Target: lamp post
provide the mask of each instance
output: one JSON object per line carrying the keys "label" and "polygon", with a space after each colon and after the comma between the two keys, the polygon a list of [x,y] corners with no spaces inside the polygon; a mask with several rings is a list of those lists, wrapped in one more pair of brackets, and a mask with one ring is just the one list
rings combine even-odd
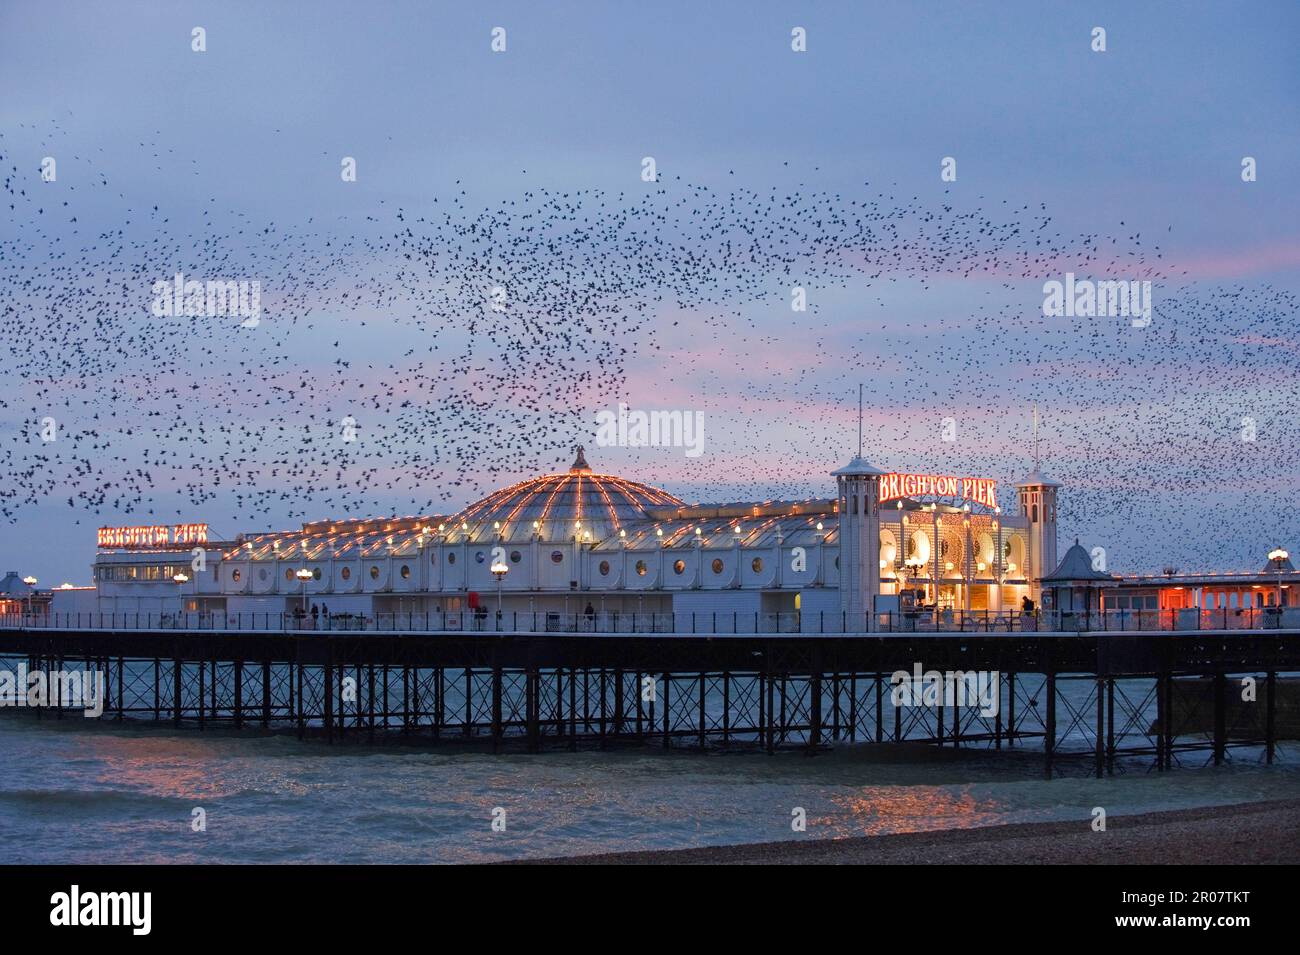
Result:
{"label": "lamp post", "polygon": [[304,624],[307,614],[306,584],[313,576],[311,571],[304,567],[295,572],[295,576],[301,583],[301,593],[303,618]]}
{"label": "lamp post", "polygon": [[22,580],[28,586],[27,601],[28,608],[27,613],[28,618],[32,616],[32,598],[34,589],[38,579],[29,575]]}
{"label": "lamp post", "polygon": [[1268,556],[1275,568],[1278,576],[1277,593],[1277,610],[1280,626],[1281,620],[1283,596],[1282,589],[1282,578],[1289,556],[1285,549],[1278,547],[1271,551]]}
{"label": "lamp post", "polygon": [[497,629],[499,630],[501,626],[502,612],[502,585],[506,575],[509,571],[509,565],[503,560],[498,558],[490,565],[490,571],[495,579],[497,587],[497,606],[496,615]]}
{"label": "lamp post", "polygon": [[178,586],[178,609],[182,617],[183,622],[185,618],[185,612],[183,604],[183,585],[190,579],[188,575],[183,572],[179,572],[173,575],[173,580]]}

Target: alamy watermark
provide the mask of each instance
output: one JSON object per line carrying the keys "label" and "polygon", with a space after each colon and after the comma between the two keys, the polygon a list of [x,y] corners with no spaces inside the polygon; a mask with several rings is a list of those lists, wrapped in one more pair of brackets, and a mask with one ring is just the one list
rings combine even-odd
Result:
{"label": "alamy watermark", "polygon": [[98,670],[29,670],[26,663],[20,663],[16,670],[0,669],[0,707],[53,707],[82,708],[86,718],[99,718],[104,709],[105,684],[104,673]]}
{"label": "alamy watermark", "polygon": [[898,670],[891,674],[891,698],[894,705],[900,707],[938,706],[966,708],[979,708],[981,717],[997,716],[1000,706],[1000,671],[922,671],[922,663],[916,662],[912,671]]}
{"label": "alamy watermark", "polygon": [[1067,272],[1064,281],[1050,280],[1043,284],[1043,313],[1045,317],[1129,317],[1133,328],[1144,328],[1150,325],[1152,309],[1151,280],[1115,280],[1095,281],[1088,279],[1075,279],[1074,273]]}
{"label": "alamy watermark", "polygon": [[597,413],[596,444],[603,447],[682,447],[687,458],[699,457],[703,451],[704,425],[702,412],[671,410],[630,410],[628,405],[620,402],[617,411],[602,410]]}
{"label": "alamy watermark", "polygon": [[260,280],[186,280],[182,272],[178,272],[170,283],[164,280],[154,282],[152,288],[153,297],[152,314],[156,317],[206,317],[233,316],[242,318],[241,327],[252,328],[260,324]]}

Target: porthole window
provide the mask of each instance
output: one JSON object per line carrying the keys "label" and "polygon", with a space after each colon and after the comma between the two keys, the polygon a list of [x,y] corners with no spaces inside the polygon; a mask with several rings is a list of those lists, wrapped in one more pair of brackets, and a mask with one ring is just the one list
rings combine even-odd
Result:
{"label": "porthole window", "polygon": [[351,573],[349,567],[342,567],[340,574],[342,580],[346,581],[350,579]]}
{"label": "porthole window", "polygon": [[521,552],[517,550],[511,552],[510,557],[511,563],[519,563],[522,558]]}
{"label": "porthole window", "polygon": [[294,573],[292,569],[288,568],[285,572],[285,577],[286,581],[292,582],[294,579]]}
{"label": "porthole window", "polygon": [[400,569],[400,576],[404,579],[409,579],[411,574],[410,567],[406,565],[402,565]]}
{"label": "porthole window", "polygon": [[610,565],[608,561],[602,560],[599,565],[599,572],[601,576],[608,576],[610,569]]}
{"label": "porthole window", "polygon": [[318,581],[322,579],[322,573],[321,568],[317,567],[313,569],[312,576],[314,580]]}
{"label": "porthole window", "polygon": [[485,560],[485,556],[484,552],[480,551],[475,553],[475,559],[477,563],[482,564]]}
{"label": "porthole window", "polygon": [[448,554],[448,564],[454,564],[456,560],[456,555],[453,551]]}
{"label": "porthole window", "polygon": [[644,560],[638,560],[635,566],[636,571],[639,576],[645,576],[647,572],[647,566]]}
{"label": "porthole window", "polygon": [[268,573],[266,568],[259,568],[258,575],[259,573],[259,580],[264,581],[267,579]]}
{"label": "porthole window", "polygon": [[675,574],[680,575],[684,572],[686,566],[684,560],[679,559],[674,563],[673,567]]}
{"label": "porthole window", "polygon": [[755,573],[760,573],[763,568],[763,562],[761,557],[755,557],[751,563],[752,568]]}
{"label": "porthole window", "polygon": [[563,554],[560,550],[556,550],[551,553],[551,558],[552,562],[558,564],[563,561]]}
{"label": "porthole window", "polygon": [[712,569],[715,575],[720,575],[724,569],[724,562],[719,558],[715,558],[712,562]]}
{"label": "porthole window", "polygon": [[238,582],[241,578],[241,571],[238,569],[234,569],[232,572],[232,581]]}
{"label": "porthole window", "polygon": [[370,575],[373,581],[379,579],[380,573],[379,568],[376,566],[372,566],[370,569]]}

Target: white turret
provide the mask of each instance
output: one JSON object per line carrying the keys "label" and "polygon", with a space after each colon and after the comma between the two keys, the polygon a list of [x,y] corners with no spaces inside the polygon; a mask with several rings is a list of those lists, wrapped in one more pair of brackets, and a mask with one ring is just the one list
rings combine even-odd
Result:
{"label": "white turret", "polygon": [[858,614],[864,614],[870,630],[870,617],[875,608],[875,597],[880,593],[880,546],[879,479],[883,472],[857,456],[847,465],[831,473],[837,479],[839,535],[839,588],[841,609],[849,613],[851,626],[859,626]]}
{"label": "white turret", "polygon": [[1036,469],[1016,484],[1022,515],[1026,518],[1028,543],[1024,574],[1030,585],[1031,597],[1036,603],[1041,602],[1042,579],[1057,568],[1057,492],[1061,485]]}

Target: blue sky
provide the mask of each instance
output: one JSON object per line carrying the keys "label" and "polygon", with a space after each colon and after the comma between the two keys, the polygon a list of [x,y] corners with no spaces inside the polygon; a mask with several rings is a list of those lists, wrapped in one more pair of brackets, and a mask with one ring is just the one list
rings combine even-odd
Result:
{"label": "blue sky", "polygon": [[[1118,568],[1254,566],[1276,537],[1299,549],[1294,445],[1294,310],[1217,317],[1214,289],[1298,290],[1299,7],[1291,3],[806,3],[480,3],[17,3],[0,7],[0,153],[36,189],[41,157],[59,157],[59,189],[79,183],[77,226],[5,207],[6,282],[45,273],[54,250],[95,246],[103,229],[189,246],[240,221],[269,223],[314,243],[387,234],[396,208],[415,215],[460,196],[465,209],[493,208],[535,191],[600,190],[610,206],[641,198],[640,158],[652,154],[664,179],[715,190],[886,197],[946,216],[974,210],[1020,222],[1043,208],[1073,249],[1100,235],[1120,254],[1158,244],[1170,276],[1163,296],[1196,301],[1145,341],[1032,320],[1042,277],[895,276],[816,289],[810,326],[792,327],[788,313],[759,298],[713,309],[656,307],[631,339],[620,393],[587,398],[706,410],[718,439],[698,462],[662,452],[601,448],[598,465],[695,499],[826,493],[826,472],[854,448],[856,383],[865,378],[873,410],[870,455],[888,468],[985,473],[1007,482],[1024,469],[1030,402],[1042,405],[1052,470],[1078,492],[1061,533],[1109,545]],[[86,579],[97,524],[134,523],[139,515],[72,507],[58,482],[0,529],[2,563],[50,582]],[[319,307],[315,332],[287,330],[277,341],[308,376],[330,366],[324,331],[382,366],[411,350],[411,329]],[[149,492],[161,519],[208,519],[223,531],[253,530],[326,515],[339,497],[253,517],[220,494],[196,510],[163,478]],[[484,456],[482,488],[462,487],[443,495],[450,510],[504,479],[528,476],[517,458]],[[24,385],[0,413],[10,434],[21,435],[34,398]],[[379,283],[393,262],[353,248],[349,268]],[[970,443],[935,445],[936,420],[955,412]],[[1234,437],[1243,414],[1261,422],[1261,441],[1246,448]],[[96,467],[127,469],[129,456],[86,449]],[[357,157],[359,181],[341,188],[338,157]],[[1241,182],[1241,157],[1257,157],[1259,181]],[[807,28],[808,52],[790,51],[791,27]],[[507,53],[488,49],[493,26],[507,28]],[[943,156],[957,158],[957,182],[939,181]],[[190,51],[191,27],[207,29],[207,52]],[[1107,52],[1089,49],[1094,26],[1107,29]],[[389,495],[396,511],[431,493]],[[7,466],[32,465],[20,440]]]}

